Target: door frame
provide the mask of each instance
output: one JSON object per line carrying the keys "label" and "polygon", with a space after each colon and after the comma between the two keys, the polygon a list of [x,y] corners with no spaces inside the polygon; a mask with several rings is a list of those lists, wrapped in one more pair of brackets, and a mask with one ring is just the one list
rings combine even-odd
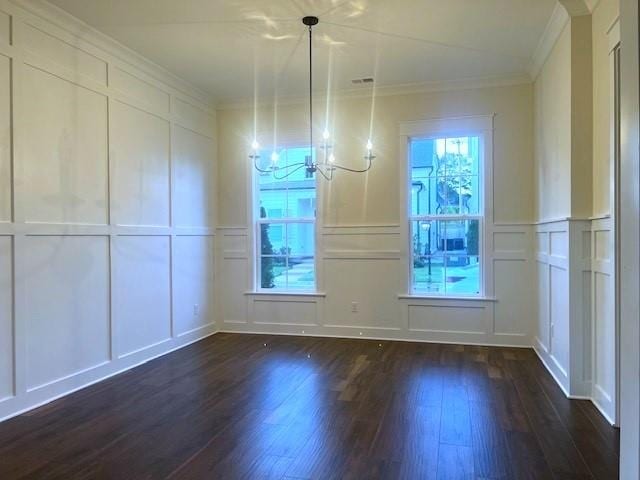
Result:
{"label": "door frame", "polygon": [[625,480],[640,480],[640,208],[640,75],[639,10],[638,0],[620,0],[621,66],[621,137],[620,230],[620,324],[621,328],[620,343],[621,378],[620,394],[620,479]]}

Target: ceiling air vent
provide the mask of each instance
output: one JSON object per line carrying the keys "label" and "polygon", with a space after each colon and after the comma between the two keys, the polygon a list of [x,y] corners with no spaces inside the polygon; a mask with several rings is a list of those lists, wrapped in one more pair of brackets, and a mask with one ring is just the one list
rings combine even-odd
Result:
{"label": "ceiling air vent", "polygon": [[362,84],[369,84],[374,83],[374,78],[370,77],[365,77],[367,78],[362,78],[354,79],[352,80],[352,84],[357,84],[355,85]]}

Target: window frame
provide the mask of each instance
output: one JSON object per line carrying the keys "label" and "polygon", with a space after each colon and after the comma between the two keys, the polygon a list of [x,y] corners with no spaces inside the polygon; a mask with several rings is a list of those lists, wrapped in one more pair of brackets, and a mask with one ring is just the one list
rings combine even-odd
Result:
{"label": "window frame", "polygon": [[[493,273],[491,257],[487,247],[487,239],[492,235],[493,215],[493,183],[492,179],[493,149],[493,125],[494,115],[460,117],[405,122],[400,125],[400,137],[402,171],[400,176],[402,205],[401,209],[403,244],[403,260],[405,264],[406,292],[408,297],[443,299],[488,299],[493,293],[491,278]],[[458,137],[478,137],[479,141],[478,189],[479,193],[478,214],[437,214],[413,215],[412,198],[411,141],[416,140],[431,140]],[[414,285],[414,264],[413,233],[414,223],[422,221],[464,221],[467,220],[478,220],[479,293],[453,293],[445,292],[441,293],[417,291]]]}
{"label": "window frame", "polygon": [[[251,192],[252,190],[250,209],[252,217],[252,234],[254,238],[253,267],[253,292],[264,294],[289,294],[293,295],[300,294],[311,294],[317,292],[319,283],[318,274],[318,223],[319,187],[318,174],[314,175],[315,204],[314,217],[295,217],[285,216],[278,218],[260,217],[260,184],[259,179],[261,174],[254,168],[252,163],[250,167],[252,171],[251,178]],[[314,278],[314,286],[308,289],[288,288],[263,288],[261,282],[262,250],[262,241],[261,228],[262,224],[280,224],[285,226],[283,237],[287,242],[288,224],[309,224],[313,225],[314,246],[313,250]],[[291,149],[310,148],[303,142],[287,142],[277,146],[279,151]],[[261,149],[263,151],[269,151],[274,147],[268,146]],[[286,254],[286,258],[298,258],[294,255]],[[282,255],[273,255],[273,258],[284,256]]]}

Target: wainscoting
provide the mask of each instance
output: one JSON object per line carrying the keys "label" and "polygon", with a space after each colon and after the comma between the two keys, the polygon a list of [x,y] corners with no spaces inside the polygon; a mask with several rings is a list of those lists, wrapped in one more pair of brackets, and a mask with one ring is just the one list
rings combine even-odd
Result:
{"label": "wainscoting", "polygon": [[217,275],[226,280],[220,287],[222,331],[293,334],[496,345],[530,346],[535,314],[535,296],[527,293],[533,283],[531,251],[531,227],[527,225],[498,225],[491,228],[490,242],[485,246],[488,275],[487,295],[481,299],[428,299],[406,295],[405,248],[399,225],[344,225],[319,227],[318,294],[287,295],[252,292],[253,264],[251,253],[252,236],[246,227],[219,227],[219,262]]}
{"label": "wainscoting", "polygon": [[[612,424],[616,420],[615,390],[616,386],[615,335],[611,219],[583,220],[565,219],[533,225],[494,225],[485,246],[489,277],[487,299],[445,299],[413,297],[402,293],[406,281],[402,238],[398,226],[336,226],[320,228],[318,272],[318,294],[284,295],[252,292],[251,234],[246,227],[219,227],[219,276],[229,280],[221,286],[221,330],[232,332],[274,333],[491,345],[532,346],[568,397],[591,399]],[[357,312],[352,311],[353,302],[357,302]]]}
{"label": "wainscoting", "polygon": [[206,97],[154,65],[43,2],[21,2],[20,8],[10,1],[0,0],[0,420],[202,338],[215,331],[214,282],[215,115]]}
{"label": "wainscoting", "polygon": [[608,420],[613,423],[617,421],[617,382],[618,368],[616,352],[618,348],[617,344],[616,305],[617,301],[615,295],[615,266],[614,262],[615,248],[614,235],[611,218],[594,219],[591,224],[591,300],[592,338],[592,391],[591,398]]}
{"label": "wainscoting", "polygon": [[536,226],[536,272],[538,288],[538,318],[534,346],[541,359],[568,396],[572,398],[590,398],[610,422],[615,424],[616,414],[616,333],[613,261],[614,249],[610,217],[591,220],[566,219],[542,223]]}
{"label": "wainscoting", "polygon": [[538,317],[535,345],[536,350],[549,370],[568,395],[569,389],[569,322],[570,310],[568,293],[569,289],[569,227],[567,221],[561,221],[538,225],[536,232],[536,270],[538,286]]}

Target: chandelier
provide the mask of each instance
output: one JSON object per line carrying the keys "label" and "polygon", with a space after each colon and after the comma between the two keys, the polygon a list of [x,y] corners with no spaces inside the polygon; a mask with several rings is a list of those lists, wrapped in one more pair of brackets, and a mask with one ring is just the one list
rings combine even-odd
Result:
{"label": "chandelier", "polygon": [[313,67],[312,28],[320,22],[317,16],[307,16],[302,19],[303,24],[308,27],[309,37],[309,154],[305,158],[305,162],[294,163],[283,166],[278,166],[279,156],[275,149],[271,155],[269,165],[265,167],[259,164],[261,157],[259,153],[260,146],[255,138],[251,146],[252,152],[249,156],[253,163],[256,170],[262,174],[269,174],[278,180],[282,180],[304,168],[309,176],[317,172],[324,178],[329,181],[333,180],[334,172],[340,170],[355,173],[365,173],[371,169],[375,156],[372,152],[373,146],[371,139],[367,140],[364,157],[365,165],[363,169],[356,169],[338,164],[332,151],[333,147],[330,142],[330,135],[328,129],[324,130],[319,148],[321,155],[320,161],[313,155],[314,149],[313,120]]}

